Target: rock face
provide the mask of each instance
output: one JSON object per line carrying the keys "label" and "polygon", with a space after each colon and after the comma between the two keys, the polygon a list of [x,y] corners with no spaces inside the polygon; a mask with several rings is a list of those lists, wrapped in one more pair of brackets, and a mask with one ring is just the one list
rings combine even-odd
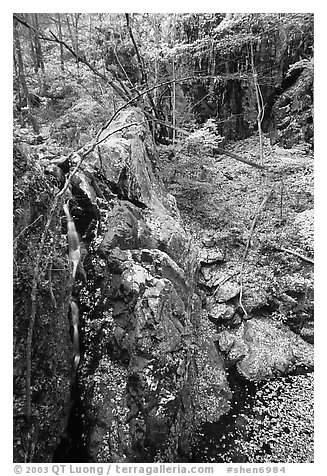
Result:
{"label": "rock face", "polygon": [[[232,398],[225,367],[235,368],[241,380],[260,381],[297,371],[312,370],[313,364],[311,319],[304,326],[293,323],[298,335],[282,324],[266,317],[261,311],[277,310],[284,316],[284,310],[309,312],[305,304],[312,291],[305,280],[280,278],[280,286],[274,293],[249,287],[243,292],[243,302],[249,313],[249,320],[245,320],[239,305],[240,286],[236,276],[232,275],[223,251],[212,236],[204,237],[199,253],[182,225],[174,197],[167,193],[154,172],[155,150],[143,115],[138,109],[132,108],[122,112],[102,136],[103,141],[74,177],[70,191],[71,210],[77,230],[82,238],[82,257],[75,282],[71,282],[66,255],[66,237],[58,216],[49,232],[49,245],[44,251],[52,258],[51,269],[45,268],[39,288],[32,360],[32,414],[41,416],[34,426],[40,428],[32,461],[57,461],[114,462],[187,462],[191,460],[193,436],[196,430],[218,422],[229,412]],[[63,179],[54,175],[49,179],[34,165],[32,191],[38,185],[47,197],[42,206],[37,202],[24,203],[25,168],[31,167],[19,156],[16,210],[24,210],[15,218],[15,236],[28,235],[17,241],[18,255],[23,265],[18,277],[15,305],[15,462],[23,461],[25,456],[22,442],[25,368],[24,355],[30,305],[31,268],[44,225],[40,218],[47,216],[53,197]],[[81,358],[78,369],[74,371],[69,308],[73,296],[81,314],[79,327]],[[305,242],[310,245],[312,215],[299,213],[297,223]],[[31,227],[35,219],[40,219],[40,227]]]}
{"label": "rock face", "polygon": [[266,318],[255,318],[243,323],[235,330],[225,330],[220,333],[218,341],[220,350],[225,353],[230,365],[236,365],[236,369],[242,377],[252,381],[258,381],[265,380],[286,374],[299,368],[308,371],[312,370],[314,362],[312,345],[304,341],[282,324]]}
{"label": "rock face", "polygon": [[[313,140],[313,66],[309,60],[301,58],[312,58],[313,34],[311,21],[303,25],[300,31],[295,32],[297,27],[289,25],[284,28],[263,34],[255,41],[254,50],[254,63],[257,69],[258,77],[265,76],[265,84],[260,85],[265,107],[265,113],[263,121],[263,132],[269,131],[272,143],[277,143],[286,148],[291,148],[294,144],[304,141],[312,146]],[[218,109],[220,121],[217,125],[219,134],[229,140],[233,140],[248,137],[256,130],[256,100],[253,86],[244,80],[234,77],[222,82],[217,82],[213,88],[211,99],[206,99],[209,88],[203,84],[181,85],[185,92],[193,98],[194,108],[203,121],[209,118],[215,117]],[[225,61],[221,61],[221,50],[217,48],[215,60],[215,74],[241,73],[242,69],[247,67],[248,57],[234,51],[229,58],[227,53]],[[234,63],[235,53],[238,58],[238,64]],[[298,79],[298,74],[303,70],[302,77]],[[270,72],[267,76],[267,66]],[[220,24],[217,30],[219,35]]]}
{"label": "rock face", "polygon": [[[150,132],[143,115],[138,109],[130,109],[120,113],[114,124],[102,134],[104,140],[74,176],[69,192],[70,208],[76,228],[82,239],[82,258],[78,268],[75,282],[71,280],[67,263],[65,230],[55,221],[50,235],[58,253],[51,255],[55,269],[49,271],[48,280],[41,276],[37,304],[38,313],[34,331],[32,365],[32,415],[42,415],[42,419],[34,419],[31,461],[153,462],[158,461],[169,462],[188,461],[191,453],[192,436],[196,427],[210,421],[215,421],[228,411],[231,397],[222,357],[212,338],[214,329],[207,319],[196,291],[199,260],[196,249],[182,226],[174,197],[166,193],[154,172],[155,153]],[[19,440],[25,423],[19,419],[24,403],[25,342],[28,323],[21,325],[24,313],[28,316],[30,289],[21,276],[17,281],[25,286],[16,293],[15,408],[17,419],[16,428],[15,461],[24,461],[26,453]],[[38,215],[47,216],[53,197],[48,195],[41,211],[39,204],[21,202],[21,185],[27,183],[22,170],[18,170],[17,207],[27,211],[22,215],[17,215],[15,235],[27,227],[32,259],[43,229],[29,227]],[[68,309],[73,298],[80,312],[79,328],[81,359],[76,373],[73,366],[74,351],[70,335],[71,317]],[[34,173],[39,187],[57,192],[67,170],[55,176],[48,162],[49,184],[41,169]],[[206,261],[220,261],[221,254],[207,250]],[[17,163],[20,168],[31,167],[19,157]],[[121,127],[122,132],[110,134]]]}
{"label": "rock face", "polygon": [[291,87],[288,87],[277,99],[272,109],[270,129],[271,142],[273,144],[277,143],[285,148],[290,148],[297,143],[302,142],[307,142],[313,147],[313,63],[306,60],[299,62],[298,69],[293,71],[293,75],[299,76]]}
{"label": "rock face", "polygon": [[85,445],[92,461],[100,462],[115,461],[175,461],[187,461],[190,453],[191,438],[195,427],[206,421],[214,421],[229,409],[230,393],[222,359],[210,338],[210,323],[203,324],[203,312],[201,302],[195,292],[198,256],[181,224],[174,198],[166,193],[153,172],[152,161],[155,155],[148,128],[143,125],[144,117],[136,108],[121,113],[112,131],[130,123],[138,123],[104,141],[99,148],[94,165],[100,166],[114,194],[110,201],[99,203],[102,230],[90,249],[84,265],[87,276],[87,285],[81,291],[80,296],[84,325],[83,333],[84,353],[79,372],[82,399],[86,413],[85,423]]}

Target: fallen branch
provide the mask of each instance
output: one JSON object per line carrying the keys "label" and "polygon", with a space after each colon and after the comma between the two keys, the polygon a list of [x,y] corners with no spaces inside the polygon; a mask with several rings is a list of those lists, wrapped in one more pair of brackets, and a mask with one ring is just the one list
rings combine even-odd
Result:
{"label": "fallen branch", "polygon": [[224,149],[220,147],[214,147],[213,149],[213,153],[216,154],[223,154],[228,156],[238,161],[246,164],[256,168],[260,170],[269,170],[266,166],[258,164],[254,162],[247,159],[244,159],[235,154]]}
{"label": "fallen branch", "polygon": [[281,251],[291,254],[292,254],[298,257],[303,260],[312,264],[314,264],[314,261],[311,259],[293,250],[287,249],[283,247],[279,247],[275,249]]}
{"label": "fallen branch", "polygon": [[252,236],[254,232],[254,229],[256,225],[259,215],[266,205],[272,194],[273,190],[270,190],[269,192],[264,198],[258,208],[254,217],[247,242],[246,245],[245,251],[243,257],[242,266],[247,256],[248,251],[250,246]]}
{"label": "fallen branch", "polygon": [[238,155],[234,154],[231,152],[220,147],[214,147],[212,150],[214,154],[222,154],[227,155],[233,159],[243,163],[260,170],[269,170],[267,169],[269,168],[264,165],[257,164],[256,162],[252,162],[252,160],[244,159]]}
{"label": "fallen branch", "polygon": [[245,261],[246,259],[251,242],[251,238],[252,238],[257,221],[260,214],[266,205],[272,194],[273,190],[270,190],[266,196],[263,199],[257,210],[252,222],[252,223],[246,246],[240,268],[240,287],[239,304],[243,311],[245,316],[249,315],[248,314],[244,307],[242,302],[243,292],[243,273]]}
{"label": "fallen branch", "polygon": [[180,178],[176,178],[171,181],[171,184],[177,184],[183,186],[183,185],[187,185],[195,187],[204,187],[204,186],[208,187],[212,185],[212,183],[205,181],[199,181],[190,179],[186,177],[182,177]]}

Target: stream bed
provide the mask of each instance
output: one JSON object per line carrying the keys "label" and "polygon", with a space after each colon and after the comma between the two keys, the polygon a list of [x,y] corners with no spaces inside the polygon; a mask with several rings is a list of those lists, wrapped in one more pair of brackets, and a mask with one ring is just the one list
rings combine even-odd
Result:
{"label": "stream bed", "polygon": [[313,373],[299,375],[291,375],[260,383],[242,382],[231,374],[229,380],[233,393],[233,400],[230,412],[223,416],[219,422],[207,423],[196,433],[192,462],[201,463],[304,463],[313,463]]}

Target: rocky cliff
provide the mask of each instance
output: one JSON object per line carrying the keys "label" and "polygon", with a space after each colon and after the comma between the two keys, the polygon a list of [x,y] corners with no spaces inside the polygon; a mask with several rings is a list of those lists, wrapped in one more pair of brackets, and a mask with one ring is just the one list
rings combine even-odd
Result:
{"label": "rocky cliff", "polygon": [[[15,286],[15,461],[29,460],[48,462],[175,462],[202,461],[197,448],[203,445],[203,431],[217,430],[217,435],[223,436],[228,415],[235,412],[249,385],[292,373],[311,371],[313,366],[311,339],[294,333],[283,323],[272,320],[269,315],[273,295],[266,289],[249,291],[243,296],[250,316],[242,316],[237,303],[240,290],[238,281],[226,275],[226,258],[221,241],[205,236],[195,244],[184,227],[174,197],[166,191],[156,172],[156,151],[144,115],[139,109],[131,108],[120,112],[116,119],[102,134],[99,145],[85,160],[73,178],[66,197],[77,230],[81,238],[81,258],[74,281],[71,277],[67,259],[66,220],[61,208],[53,219],[43,257],[37,296],[37,316],[34,333],[32,360],[32,418],[27,429],[24,417],[25,344],[30,310],[30,294],[33,265],[46,217],[54,196],[63,185],[63,179],[74,166],[74,156],[56,161],[45,158],[38,145],[25,151],[18,147],[15,156],[15,240],[16,276]],[[70,305],[72,298],[78,306],[80,315],[78,331],[81,360],[75,370]],[[275,299],[281,307],[288,288],[286,284]]]}
{"label": "rocky cliff", "polygon": [[142,112],[132,109],[121,113],[112,130],[131,123],[138,124],[110,137],[100,145],[89,166],[101,169],[110,196],[96,198],[101,218],[96,239],[91,245],[84,263],[86,282],[81,288],[79,296],[83,319],[83,358],[79,371],[80,390],[85,410],[86,445],[91,459],[97,461],[184,461],[189,457],[193,429],[197,420],[216,419],[229,408],[228,403],[230,395],[222,360],[209,337],[209,330],[201,322],[202,305],[195,291],[198,267],[197,252],[182,225],[174,197],[166,193],[153,171],[155,152]]}
{"label": "rocky cliff", "polygon": [[[32,414],[47,415],[37,420],[42,432],[48,431],[47,446],[35,444],[34,460],[52,461],[74,460],[93,461],[187,461],[190,455],[194,427],[205,421],[215,421],[229,409],[230,392],[222,358],[210,337],[213,330],[208,322],[202,320],[202,303],[196,292],[198,265],[197,251],[182,225],[174,197],[166,193],[153,169],[155,158],[154,146],[142,113],[135,108],[121,113],[110,129],[104,132],[103,141],[75,175],[69,194],[72,213],[77,230],[82,238],[82,260],[77,271],[76,281],[68,284],[67,268],[56,283],[51,269],[52,280],[47,293],[38,293],[38,318],[36,332],[40,341],[34,343],[33,361]],[[71,321],[68,305],[73,297],[80,310],[79,332],[82,355],[76,378],[72,367],[73,351],[69,332]],[[37,399],[36,389],[44,378],[63,393],[63,402],[60,407],[54,390],[48,391],[43,383],[43,399]],[[17,435],[16,459],[21,460],[25,449]],[[105,139],[105,135],[131,123],[137,123]],[[23,384],[24,362],[18,364],[21,388]],[[17,323],[19,340],[23,342],[26,331]],[[49,298],[50,292],[55,294],[57,307],[51,312],[54,303]],[[47,326],[46,305],[54,321]],[[25,354],[19,346],[15,349],[17,360]],[[17,293],[28,302],[28,294],[21,288]],[[44,168],[53,174],[53,166],[44,160]],[[65,261],[65,245],[57,254]],[[59,240],[64,238],[65,226],[59,230]],[[22,312],[21,303],[17,301],[18,313]],[[64,217],[57,216],[57,226]],[[17,430],[18,434],[24,430],[21,424]],[[21,207],[26,211],[28,204],[24,202]],[[39,170],[45,184],[48,180]],[[29,216],[27,226],[34,220]],[[43,327],[45,333],[38,336]],[[55,274],[60,277],[60,268]]]}

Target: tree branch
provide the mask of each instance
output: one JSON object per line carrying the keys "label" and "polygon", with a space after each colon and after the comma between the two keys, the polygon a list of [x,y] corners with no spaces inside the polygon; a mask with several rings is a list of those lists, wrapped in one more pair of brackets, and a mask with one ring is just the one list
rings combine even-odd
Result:
{"label": "tree branch", "polygon": [[213,149],[213,153],[216,154],[223,154],[228,156],[240,162],[244,163],[260,170],[267,170],[268,172],[268,167],[261,165],[249,160],[241,158],[241,157],[220,147],[214,147]]}
{"label": "tree branch", "polygon": [[311,259],[293,250],[287,249],[283,247],[278,247],[277,250],[282,251],[287,253],[292,254],[307,262],[308,262],[314,265],[314,261]]}
{"label": "tree branch", "polygon": [[[187,81],[191,79],[194,79],[194,76],[189,76],[191,77],[187,77],[178,79],[171,80],[161,83],[155,85],[148,88],[141,92],[139,92],[132,98],[116,110],[112,117],[109,119],[98,133],[99,136],[112,122],[117,116],[121,110],[134,103],[142,96],[155,89],[165,86],[174,82],[182,82]],[[160,120],[156,118],[155,118],[148,113],[144,113],[152,120],[157,120],[155,121],[160,122]]]}
{"label": "tree branch", "polygon": [[17,244],[17,242],[20,236],[30,227],[34,225],[37,221],[43,217],[43,215],[39,215],[34,221],[25,227],[21,231],[14,239],[14,249],[16,248]]}
{"label": "tree branch", "polygon": [[245,316],[248,316],[247,312],[244,307],[242,302],[243,292],[243,273],[245,261],[246,259],[251,242],[251,240],[259,215],[266,205],[272,194],[273,190],[270,190],[266,196],[263,199],[257,210],[255,215],[253,219],[250,231],[243,256],[242,261],[240,268],[240,285],[239,304],[244,313]]}

